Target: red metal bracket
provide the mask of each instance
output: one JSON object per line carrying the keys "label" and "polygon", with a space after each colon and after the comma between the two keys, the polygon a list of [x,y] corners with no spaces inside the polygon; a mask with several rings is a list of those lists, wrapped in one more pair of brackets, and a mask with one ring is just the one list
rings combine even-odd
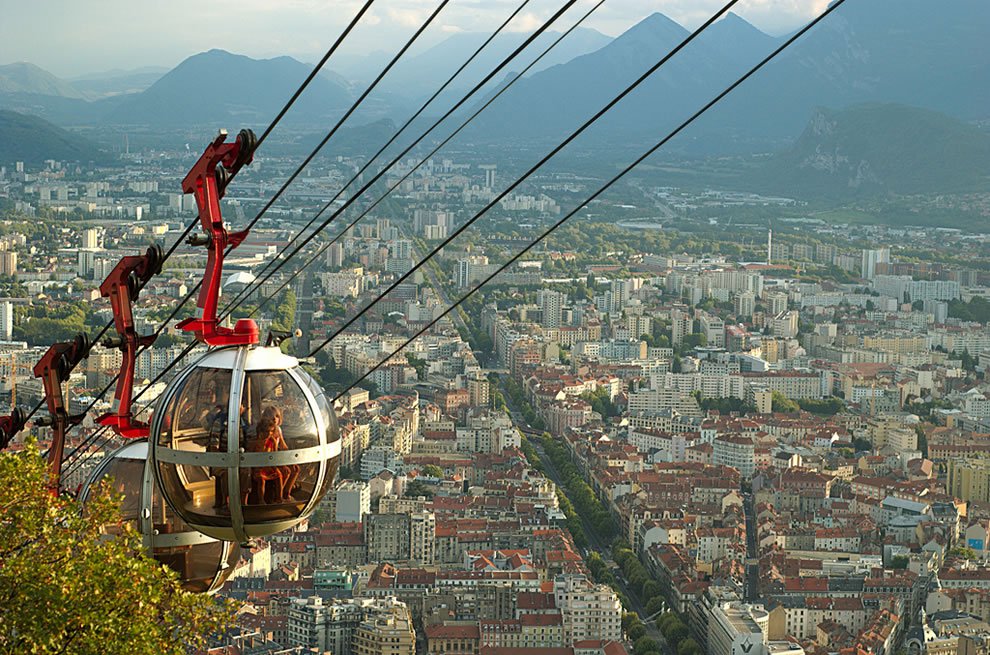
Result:
{"label": "red metal bracket", "polygon": [[163,251],[159,245],[153,245],[148,248],[145,255],[123,257],[100,287],[101,296],[110,298],[117,337],[106,338],[101,344],[109,348],[119,348],[123,355],[114,398],[113,411],[100,417],[97,422],[112,429],[120,436],[126,438],[141,438],[149,436],[149,428],[147,424],[134,419],[131,409],[137,350],[139,346],[148,346],[155,341],[156,335],[141,336],[137,334],[132,311],[132,306],[144,285],[155,275],[160,273],[164,259]]}
{"label": "red metal bracket", "polygon": [[19,407],[15,407],[12,411],[10,415],[0,417],[0,449],[6,448],[12,440],[23,428],[27,422],[27,417],[24,410]]}
{"label": "red metal bracket", "polygon": [[72,341],[53,344],[35,366],[33,370],[35,377],[41,378],[50,418],[36,420],[36,425],[50,425],[53,432],[52,443],[48,451],[50,474],[49,486],[56,494],[59,487],[61,465],[64,451],[66,430],[82,421],[86,414],[70,415],[64,401],[62,383],[69,379],[72,371],[81,360],[88,357],[91,345],[88,335],[80,334]]}
{"label": "red metal bracket", "polygon": [[195,194],[200,219],[206,239],[198,235],[190,238],[190,245],[206,245],[208,252],[207,266],[197,303],[199,310],[198,318],[184,320],[178,324],[179,329],[194,333],[197,339],[210,345],[247,345],[258,343],[258,328],[253,321],[239,320],[233,329],[220,326],[217,315],[223,264],[226,248],[236,248],[248,235],[248,230],[228,232],[224,226],[220,208],[220,201],[228,184],[241,167],[251,162],[257,139],[251,130],[241,130],[235,142],[225,144],[227,133],[222,129],[182,182],[183,192]]}

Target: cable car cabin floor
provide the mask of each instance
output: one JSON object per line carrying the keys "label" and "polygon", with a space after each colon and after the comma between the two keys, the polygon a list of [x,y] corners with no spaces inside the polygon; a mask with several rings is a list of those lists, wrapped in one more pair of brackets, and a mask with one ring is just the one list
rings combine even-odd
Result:
{"label": "cable car cabin floor", "polygon": [[[299,516],[305,504],[303,501],[287,501],[262,504],[254,504],[242,505],[242,510],[245,522],[293,519]],[[208,503],[197,503],[192,501],[185,504],[185,510],[192,514],[207,517],[229,518],[231,515],[229,506],[221,507],[215,507]]]}

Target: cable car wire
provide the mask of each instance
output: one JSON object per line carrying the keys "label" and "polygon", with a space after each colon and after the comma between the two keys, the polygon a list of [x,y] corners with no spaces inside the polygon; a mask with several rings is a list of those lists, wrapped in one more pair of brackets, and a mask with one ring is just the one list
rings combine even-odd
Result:
{"label": "cable car wire", "polygon": [[826,10],[791,36],[777,48],[665,136],[635,159],[585,200],[552,225],[533,241],[501,265],[438,316],[404,342],[394,351],[358,378],[333,398],[333,403],[353,389],[384,365],[393,357],[430,329],[438,322],[521,257],[546,238],[591,202],[595,200],[645,160],[651,156],[776,57],[793,43],[843,4],[847,0],[833,0]]}
{"label": "cable car wire", "polygon": [[661,67],[695,39],[720,17],[731,9],[740,0],[730,0],[723,7],[647,70],[621,92],[606,104],[516,180],[494,198],[477,213],[458,228],[408,271],[400,276],[385,290],[348,320],[309,354],[312,356],[328,344],[418,270],[428,261],[478,220],[523,182],[596,122]]}
{"label": "cable car wire", "polygon": [[[270,134],[339,47],[376,0],[367,0],[362,6],[310,73],[300,84],[296,90],[264,131],[255,146],[255,151]],[[198,223],[197,219],[193,220],[165,252],[162,260],[162,264],[169,259]],[[177,314],[200,286],[200,281],[194,288],[179,304],[162,325],[154,332],[157,336]],[[94,344],[98,343],[115,323],[112,319],[90,341]],[[87,409],[87,413],[91,410],[97,401],[104,397],[116,380],[116,375],[108,387],[104,389]],[[44,396],[37,406],[28,414],[28,418],[33,417],[44,403]],[[138,351],[143,353],[147,346]]]}
{"label": "cable car wire", "polygon": [[[429,26],[451,0],[442,0],[439,4],[405,44],[393,57],[372,82],[344,114],[326,134],[318,144],[295,170],[244,229],[250,230],[267,212],[301,173],[324,147],[342,125],[353,113]],[[233,250],[233,246],[228,248],[227,253]]]}
{"label": "cable car wire", "polygon": [[[351,229],[410,176],[439,151],[489,106],[508,90],[565,38],[578,27],[606,1],[600,0],[567,30],[561,34],[518,74],[506,83],[502,84],[498,90],[457,128],[426,155],[420,159],[419,163],[407,172],[396,182],[386,190],[384,194],[367,207],[349,224],[328,242],[324,244],[307,260],[298,268],[273,292],[263,299],[261,303],[249,313],[248,317],[252,316],[265,306],[307,267]],[[225,308],[226,316],[247,297],[236,304],[232,300],[229,311]],[[264,280],[262,284],[283,266],[284,262]]]}
{"label": "cable car wire", "polygon": [[[506,66],[544,32],[578,0],[567,0],[567,2],[536,30],[453,106],[449,109],[426,130],[421,137],[406,147],[339,207],[296,247],[277,266],[261,279],[246,286],[232,301],[239,303],[242,298],[251,294],[255,288],[259,288],[276,272],[297,254],[331,222],[359,198],[391,169],[395,164],[399,162],[423,139],[446,120],[469,99],[486,85],[501,70]],[[328,202],[319,212],[321,214],[329,208],[332,202]]]}
{"label": "cable car wire", "polygon": [[[336,193],[324,207],[312,217],[306,225],[292,236],[283,248],[283,251],[288,250],[297,239],[301,237],[346,190],[368,170],[371,166],[410,126],[465,69],[528,4],[531,0],[524,0],[497,29],[491,33],[488,37],[421,106],[392,136],[378,151],[367,160]],[[226,317],[234,307],[241,294],[237,294],[224,309],[221,318]],[[264,275],[278,261],[277,257],[268,261],[259,273],[257,277]]]}
{"label": "cable car wire", "polygon": [[[248,227],[256,223],[263,213],[288,186],[292,181],[327,142],[346,119],[359,105],[389,71],[392,67],[449,2],[449,0],[444,0],[427,20],[381,72],[362,95],[328,133],[321,143],[297,169],[276,195],[255,218]],[[522,10],[530,0],[524,0],[499,27],[458,69],[433,95],[405,124],[402,129],[408,127],[428,106],[470,63]],[[155,331],[153,335],[158,336],[179,313],[200,287],[201,281],[194,286],[169,314],[169,315]],[[373,0],[369,0],[361,12],[357,15],[348,28],[338,39],[307,79],[305,85],[309,82],[323,65],[336,47],[354,25]],[[119,376],[114,376],[103,390],[94,398],[85,411],[87,414],[106,395],[113,386]],[[262,136],[266,137],[274,125],[285,113],[301,92],[299,89],[292,99],[286,105]],[[196,224],[195,220],[171,247],[168,252],[172,253]],[[398,137],[402,130],[400,129],[389,142],[384,145],[369,162],[373,161]],[[112,320],[96,338],[100,339],[113,323]],[[150,347],[150,345],[142,347],[138,352],[138,356]],[[163,373],[171,369],[175,363],[174,359]],[[342,188],[341,193],[354,180],[356,176]],[[163,374],[159,374],[155,381],[161,378]],[[32,414],[38,410],[37,406]],[[184,357],[185,351],[180,357]],[[74,450],[69,456],[76,452]],[[311,224],[315,221],[315,216]],[[139,398],[141,393],[135,399]]]}
{"label": "cable car wire", "polygon": [[[315,148],[283,183],[244,229],[249,230],[261,219],[309,164],[343,124],[361,104],[403,55],[433,21],[450,0],[442,0],[440,4],[366,89],[327,133]],[[186,239],[198,223],[195,219],[186,228],[179,238],[166,253],[165,260],[173,253],[180,243]],[[169,320],[177,314],[202,284],[201,280],[193,286],[187,297],[177,306]],[[277,120],[284,116],[289,107],[301,93],[302,86],[278,115]],[[305,83],[309,83],[332,53],[328,53],[310,75]],[[334,45],[338,45],[357,21],[359,14]],[[274,126],[274,122],[265,131],[262,136],[266,138]],[[226,251],[228,255],[235,248],[231,245]],[[369,0],[360,13],[368,7],[373,0]]]}
{"label": "cable car wire", "polygon": [[[350,34],[364,15],[370,8],[375,0],[367,0],[329,48],[319,62],[313,68],[261,135],[256,142],[255,151],[259,148],[312,81],[343,42]],[[198,224],[198,220],[192,220],[180,236],[165,253],[163,263],[170,257]]]}
{"label": "cable car wire", "polygon": [[[428,19],[384,69],[345,115],[340,119],[323,140],[282,186],[275,196],[255,218],[248,227],[254,224],[322,148],[344,121],[385,75],[449,1],[444,0]],[[400,129],[337,194],[331,203],[383,152],[387,149],[410,124],[423,113],[426,109],[503,29],[523,10],[530,0],[524,0],[512,13],[430,98]],[[179,313],[200,287],[199,283],[192,288],[154,332],[157,337]],[[108,429],[104,427],[94,432],[65,456],[62,462],[67,462],[97,440]],[[153,381],[134,397],[134,401],[138,400],[145,392],[173,368],[194,346],[194,341],[177,358],[173,359]],[[310,75],[306,82],[310,81],[326,61],[334,49],[373,1],[369,0],[361,12]],[[85,411],[87,414],[110,391],[119,376],[114,376],[101,392],[94,398]],[[270,133],[273,126],[284,114],[301,92],[297,91],[293,98],[283,109],[259,140],[259,144]],[[197,223],[194,221],[167,252],[171,254]],[[296,236],[304,231],[320,216],[322,212],[316,215]],[[78,461],[66,468],[66,474],[79,465]],[[144,346],[138,351],[139,355],[152,346]],[[43,402],[31,412],[36,412]],[[106,444],[112,436],[105,439]]]}
{"label": "cable car wire", "polygon": [[[139,391],[132,399],[133,403],[137,401],[151,388],[163,378],[185,358],[196,346],[201,345],[196,341],[192,341],[183,350],[179,355],[173,358],[159,374]],[[76,455],[80,451],[92,444],[103,433],[110,430],[104,426],[88,437],[63,458],[63,463],[67,462],[70,458]],[[137,415],[148,409],[147,405],[134,414]],[[111,432],[111,435],[105,441],[107,442],[115,437],[115,433]],[[66,476],[70,471],[75,469],[71,467],[62,473]],[[108,385],[108,389],[113,385]]]}
{"label": "cable car wire", "polygon": [[259,148],[297,99],[325,65],[329,59],[336,51],[374,2],[374,0],[366,0],[365,4],[360,8],[358,12],[315,66],[307,77],[300,85],[263,133],[259,136],[255,145],[255,150]]}
{"label": "cable car wire", "polygon": [[[269,124],[256,143],[255,150],[262,144],[327,62],[373,4],[375,0],[366,1],[314,68],[298,87],[273,120]],[[189,225],[164,253],[163,263],[168,260],[197,224],[194,219]],[[90,341],[94,344],[98,343],[114,324],[112,319]],[[192,294],[191,292],[182,302],[177,310],[165,321],[166,326],[178,312]],[[28,415],[28,419],[33,417],[45,402],[43,398]],[[109,387],[99,395],[105,395]],[[161,327],[156,333],[160,333]]]}

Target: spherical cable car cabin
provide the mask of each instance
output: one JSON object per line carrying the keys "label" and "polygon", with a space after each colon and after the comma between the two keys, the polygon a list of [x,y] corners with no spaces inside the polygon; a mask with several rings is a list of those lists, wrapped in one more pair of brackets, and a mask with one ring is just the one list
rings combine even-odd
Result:
{"label": "spherical cable car cabin", "polygon": [[[165,502],[153,475],[147,440],[142,439],[128,443],[107,457],[93,472],[81,491],[80,500],[84,505],[94,490],[102,481],[112,480],[113,490],[122,495],[121,520],[134,526],[141,536],[143,545],[153,558],[176,571],[182,579],[183,588],[193,593],[211,593],[217,591],[229,577],[240,556],[240,549],[236,543],[217,540],[191,528],[177,516]],[[114,533],[115,526],[106,526],[105,532]]]}
{"label": "spherical cable car cabin", "polygon": [[169,504],[192,527],[212,537],[244,543],[290,528],[309,516],[332,485],[341,449],[336,417],[323,390],[292,356],[286,355],[277,347],[237,346],[212,350],[178,376],[160,397],[151,425],[155,474]]}

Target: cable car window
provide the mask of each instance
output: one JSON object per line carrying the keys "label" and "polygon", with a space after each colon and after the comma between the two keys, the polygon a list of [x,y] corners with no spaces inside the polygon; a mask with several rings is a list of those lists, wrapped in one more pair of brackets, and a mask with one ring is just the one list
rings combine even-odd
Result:
{"label": "cable car window", "polygon": [[231,370],[227,369],[197,368],[187,377],[182,386],[171,398],[165,410],[165,423],[159,437],[159,444],[178,450],[206,451],[226,451],[226,424],[230,391]]}
{"label": "cable car window", "polygon": [[109,534],[119,534],[122,525],[129,523],[135,530],[139,531],[140,501],[140,492],[143,481],[144,461],[132,459],[114,459],[101,475],[98,483],[109,484],[112,492],[121,496],[120,514],[121,518],[121,525],[105,525],[102,530]]}
{"label": "cable car window", "polygon": [[[255,452],[302,449],[319,445],[319,435],[315,416],[304,392],[295,380],[285,370],[277,371],[251,371],[246,374],[241,400],[242,422],[242,447],[247,451]],[[265,440],[270,437],[275,443],[266,445]]]}
{"label": "cable car window", "polygon": [[316,401],[317,406],[320,412],[320,417],[327,436],[327,443],[339,440],[339,432],[331,404],[324,390],[307,371],[300,367],[294,370],[303,379]]}
{"label": "cable car window", "polygon": [[247,479],[248,483],[242,486],[242,498],[245,521],[266,521],[291,519],[299,516],[314,494],[319,473],[319,463],[304,463],[295,465],[242,468],[241,472]]}

